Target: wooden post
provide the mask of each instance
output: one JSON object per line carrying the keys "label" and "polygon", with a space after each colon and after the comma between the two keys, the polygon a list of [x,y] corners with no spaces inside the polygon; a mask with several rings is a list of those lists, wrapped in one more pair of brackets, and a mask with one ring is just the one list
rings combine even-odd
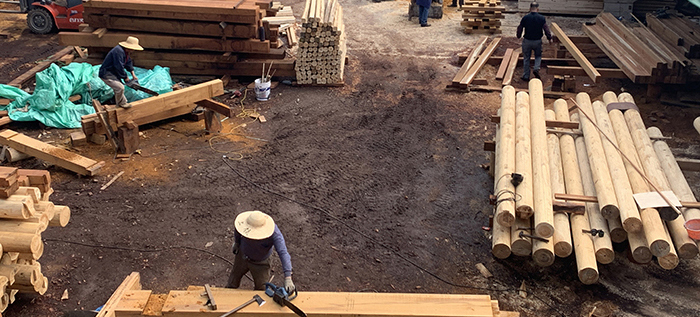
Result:
{"label": "wooden post", "polygon": [[496,166],[494,174],[495,186],[495,194],[497,198],[496,213],[493,219],[505,227],[511,227],[515,220],[515,188],[511,182],[511,175],[515,170],[515,89],[511,86],[505,86],[502,91],[502,99],[500,113],[499,134],[499,138],[496,143]]}
{"label": "wooden post", "polygon": [[555,260],[554,248],[554,244],[551,238],[547,240],[549,242],[544,242],[539,240],[533,239],[532,243],[533,247],[532,257],[535,263],[541,267],[545,267],[549,266],[553,264]]}
{"label": "wooden post", "polygon": [[[538,79],[534,79],[529,82],[530,112],[530,121],[532,149],[533,177],[534,220],[535,234],[541,237],[548,238],[554,234],[553,217],[553,198],[551,188],[551,181],[549,173],[549,160],[547,152],[546,124],[545,119],[544,102],[542,82]],[[533,241],[533,245],[541,244]]]}
{"label": "wooden post", "polygon": [[[495,257],[502,259],[508,258],[511,254],[510,228],[502,226],[499,222],[494,219],[492,227],[492,252]],[[501,128],[497,127],[496,132],[496,139],[498,140],[500,137],[500,129]],[[496,188],[497,183],[494,179],[494,192]],[[499,116],[501,111],[500,108],[498,111]],[[494,213],[495,215],[496,208],[494,208]]]}
{"label": "wooden post", "polygon": [[[665,140],[657,139],[652,142],[657,156],[671,188],[681,201],[690,202],[697,202],[696,198],[676,160]],[[700,209],[696,208],[681,208],[686,221],[693,219],[700,219]],[[655,127],[651,127],[646,130],[650,137],[658,138],[663,136],[660,130]]]}
{"label": "wooden post", "polygon": [[528,219],[534,214],[533,205],[532,161],[531,144],[530,121],[529,109],[530,105],[529,100],[529,96],[527,92],[518,92],[516,95],[516,129],[515,134],[516,138],[515,145],[515,153],[516,157],[515,164],[515,172],[523,176],[523,180],[520,185],[515,188],[516,194],[520,199],[516,201],[516,212],[517,216],[524,219]]}
{"label": "wooden post", "polygon": [[204,113],[205,115],[205,130],[209,133],[220,133],[222,129],[222,127],[219,114],[209,109],[205,109]]}
{"label": "wooden post", "polygon": [[[573,214],[570,217],[574,247],[579,279],[585,284],[591,284],[597,282],[599,275],[596,260],[595,246],[593,241],[599,237],[592,237],[583,231],[591,229],[588,216],[585,212],[583,215]],[[571,194],[583,195],[584,193],[582,180],[576,152],[575,141],[572,135],[563,134],[559,137],[559,141],[563,171],[563,175],[565,183],[566,193]],[[557,120],[568,122],[570,121],[567,102],[562,99],[558,99],[553,105]],[[606,231],[607,239],[609,242],[609,236]]]}
{"label": "wooden post", "polygon": [[[619,217],[619,209],[617,205],[617,198],[614,191],[608,165],[605,158],[605,154],[599,133],[585,115],[581,114],[579,118],[584,135],[585,142],[589,157],[589,160],[599,203],[601,213],[605,218],[610,219]],[[576,98],[578,104],[581,108],[579,112],[583,111],[594,119],[590,97],[587,93],[579,93]]]}
{"label": "wooden post", "polygon": [[40,235],[36,234],[24,233],[18,233],[0,232],[0,245],[2,245],[4,252],[12,252],[31,253],[35,253],[39,251],[41,243],[43,245]]}
{"label": "wooden post", "polygon": [[138,125],[132,121],[128,121],[125,125],[118,127],[118,137],[119,141],[118,144],[119,152],[122,154],[131,154],[138,150],[139,146],[139,130]]}
{"label": "wooden post", "polygon": [[[617,198],[621,221],[624,229],[628,232],[637,232],[642,230],[642,223],[637,206],[632,195],[633,194],[622,157],[616,148],[617,142],[613,144],[603,137],[601,139],[611,178],[615,180],[612,184]],[[600,101],[593,102],[592,106],[598,127],[606,135],[613,141],[615,141],[615,136],[606,106],[608,104],[612,102],[618,102],[616,97],[614,101],[608,100],[604,103]]]}
{"label": "wooden post", "polygon": [[[665,256],[657,258],[657,263],[663,268],[667,270],[671,270],[677,267],[679,263],[679,256],[674,247],[673,242],[676,239],[671,239],[668,228],[664,227],[668,242],[671,241],[670,252]],[[683,250],[679,246],[678,251]],[[697,256],[697,248],[695,253]]]}
{"label": "wooden post", "polygon": [[[588,217],[590,228],[593,228],[604,231],[604,237],[591,237],[594,247],[596,260],[603,264],[608,264],[612,262],[615,256],[611,240],[611,235],[609,230],[608,223],[601,213],[598,203],[594,203],[586,202],[586,214]],[[591,169],[590,164],[589,157],[583,135],[575,138],[575,144],[582,185],[583,193],[590,196],[597,196]],[[571,115],[572,121],[579,122],[579,116],[577,112]],[[620,222],[620,230],[624,232],[622,228]]]}
{"label": "wooden post", "polygon": [[518,229],[521,228],[531,228],[531,222],[529,218],[525,219],[518,217],[515,220],[514,225],[510,228],[511,236],[511,250],[514,255],[519,256],[529,256],[532,251],[532,243],[530,238],[520,238],[520,233],[521,231],[526,234],[530,234],[530,231],[525,229]]}
{"label": "wooden post", "polygon": [[[559,139],[557,135],[553,133],[547,133],[547,143],[549,162],[549,168],[551,183],[552,198],[557,193],[566,193],[560,148]],[[553,216],[553,222],[555,230],[553,235],[554,251],[557,256],[562,257],[568,257],[572,251],[572,242],[571,231],[568,214],[561,212],[555,212]],[[545,112],[545,120],[556,120],[556,116],[553,110],[547,109]]]}

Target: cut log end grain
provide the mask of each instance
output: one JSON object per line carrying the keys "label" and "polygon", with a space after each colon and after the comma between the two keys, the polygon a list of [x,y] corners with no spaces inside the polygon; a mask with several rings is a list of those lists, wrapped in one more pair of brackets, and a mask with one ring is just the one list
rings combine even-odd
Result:
{"label": "cut log end grain", "polygon": [[599,263],[603,264],[607,264],[612,263],[615,257],[615,255],[614,250],[605,248],[606,249],[598,249],[595,253],[596,261]]}
{"label": "cut log end grain", "polygon": [[64,227],[69,223],[70,219],[71,212],[69,207],[67,206],[55,206],[54,211],[54,217],[49,221],[49,225],[53,227]]}
{"label": "cut log end grain", "polygon": [[555,257],[554,253],[550,250],[545,248],[541,249],[539,249],[534,251],[532,256],[535,263],[540,266],[542,267],[546,267],[550,266],[554,263]]}
{"label": "cut log end grain", "polygon": [[532,245],[529,239],[517,239],[512,243],[511,248],[513,254],[517,256],[528,256],[531,254],[532,250]]}
{"label": "cut log end grain", "polygon": [[606,205],[601,208],[601,214],[602,214],[604,218],[609,219],[619,218],[619,214],[620,214],[619,208],[615,205]]}
{"label": "cut log end grain", "polygon": [[508,258],[511,254],[511,250],[510,246],[503,244],[498,244],[493,246],[492,251],[493,255],[498,258],[500,259],[504,259]]}
{"label": "cut log end grain", "polygon": [[538,236],[542,237],[547,238],[551,237],[554,233],[554,228],[552,224],[550,223],[543,222],[538,224],[535,227],[535,231]]}
{"label": "cut log end grain", "polygon": [[680,258],[689,259],[695,258],[699,253],[698,246],[694,243],[687,243],[680,246],[677,251]]}
{"label": "cut log end grain", "polygon": [[657,260],[658,263],[662,268],[667,270],[671,270],[677,267],[679,263],[679,256],[673,253],[669,253],[668,255],[662,257],[658,257]]}
{"label": "cut log end grain", "polygon": [[519,218],[524,219],[528,219],[532,217],[534,213],[534,211],[531,206],[527,206],[523,205],[516,208],[516,214]]}
{"label": "cut log end grain", "polygon": [[597,282],[599,277],[599,273],[597,269],[593,268],[584,268],[579,270],[578,274],[579,280],[583,283],[587,285],[589,285],[593,284]]}
{"label": "cut log end grain", "polygon": [[668,241],[661,239],[653,241],[649,241],[649,248],[652,254],[653,255],[657,257],[662,257],[668,255],[670,251],[670,245]]}
{"label": "cut log end grain", "polygon": [[643,225],[641,219],[637,218],[629,218],[622,222],[622,223],[624,230],[628,232],[638,232],[642,231],[643,227]]}
{"label": "cut log end grain", "polygon": [[573,249],[571,243],[563,241],[561,241],[554,244],[554,253],[559,257],[563,258],[567,257],[572,254]]}
{"label": "cut log end grain", "polygon": [[633,250],[632,251],[632,256],[635,262],[642,264],[647,263],[648,263],[652,260],[653,256],[649,248],[647,247],[638,247]]}
{"label": "cut log end grain", "polygon": [[498,215],[498,221],[503,225],[507,227],[508,227],[512,226],[515,221],[515,218],[514,213],[511,209],[511,211],[505,211]]}

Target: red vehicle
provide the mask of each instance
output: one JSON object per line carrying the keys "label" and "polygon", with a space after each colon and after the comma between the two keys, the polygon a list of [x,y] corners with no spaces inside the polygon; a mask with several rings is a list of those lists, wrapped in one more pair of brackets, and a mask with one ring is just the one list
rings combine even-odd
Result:
{"label": "red vehicle", "polygon": [[58,0],[54,1],[48,0],[19,0],[20,11],[15,11],[12,13],[27,13],[27,25],[32,32],[40,34],[44,34],[59,30],[78,30],[78,26],[83,23],[83,9],[82,0]]}

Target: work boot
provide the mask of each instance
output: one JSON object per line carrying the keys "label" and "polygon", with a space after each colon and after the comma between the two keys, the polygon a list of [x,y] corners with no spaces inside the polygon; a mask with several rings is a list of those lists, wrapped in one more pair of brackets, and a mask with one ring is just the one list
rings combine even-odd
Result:
{"label": "work boot", "polygon": [[421,27],[429,27],[432,25],[430,24],[422,24]]}
{"label": "work boot", "polygon": [[463,10],[461,6],[455,11],[462,11]]}
{"label": "work boot", "polygon": [[121,108],[123,108],[127,109],[132,107],[133,106],[129,103],[124,104],[120,105]]}
{"label": "work boot", "polygon": [[534,70],[533,73],[534,77],[538,79],[541,79],[541,77],[539,73],[539,70]]}
{"label": "work boot", "polygon": [[529,80],[529,77],[527,77],[524,76],[520,78],[525,82],[529,82],[530,78]]}
{"label": "work boot", "polygon": [[448,5],[448,7],[457,7],[457,5],[455,4],[450,4],[452,5]]}

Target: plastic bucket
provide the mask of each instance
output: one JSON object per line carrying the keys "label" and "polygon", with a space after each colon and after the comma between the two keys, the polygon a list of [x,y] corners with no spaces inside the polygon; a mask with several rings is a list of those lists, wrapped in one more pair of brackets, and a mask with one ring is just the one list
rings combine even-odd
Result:
{"label": "plastic bucket", "polygon": [[688,233],[689,237],[695,240],[700,240],[700,219],[692,219],[687,221],[686,221],[685,225],[684,225]]}
{"label": "plastic bucket", "polygon": [[271,81],[264,82],[259,78],[255,80],[255,84],[254,89],[256,95],[256,99],[260,101],[266,101],[269,99],[270,93]]}

